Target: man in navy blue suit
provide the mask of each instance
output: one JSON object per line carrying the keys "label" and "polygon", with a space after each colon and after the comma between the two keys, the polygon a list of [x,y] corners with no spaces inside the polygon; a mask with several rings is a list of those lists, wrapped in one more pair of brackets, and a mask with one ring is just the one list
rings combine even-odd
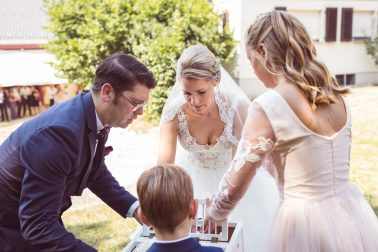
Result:
{"label": "man in navy blue suit", "polygon": [[104,157],[107,151],[105,144],[110,127],[126,128],[137,116],[143,114],[143,107],[149,99],[149,90],[155,86],[155,81],[151,72],[137,59],[127,54],[117,53],[103,60],[97,69],[90,91],[81,93],[70,100],[52,107],[42,114],[26,122],[10,135],[0,147],[0,251],[97,251],[78,239],[64,228],[61,218],[62,213],[71,206],[70,196],[81,195],[84,189],[88,188],[123,217],[135,217],[139,203],[136,198],[124,189],[111,174],[104,163]]}
{"label": "man in navy blue suit", "polygon": [[203,246],[194,238],[189,236],[189,231],[191,227],[191,219],[195,218],[198,206],[198,201],[194,199],[193,188],[192,182],[190,176],[181,168],[174,165],[167,164],[165,165],[158,165],[142,173],[137,182],[137,191],[140,202],[140,207],[138,210],[138,214],[143,223],[154,228],[156,241],[148,248],[147,252],[219,252],[224,251],[220,248],[207,246]]}

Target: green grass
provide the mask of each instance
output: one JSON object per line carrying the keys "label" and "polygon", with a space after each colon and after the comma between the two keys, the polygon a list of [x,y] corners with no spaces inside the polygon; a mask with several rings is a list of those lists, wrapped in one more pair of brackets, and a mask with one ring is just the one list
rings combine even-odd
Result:
{"label": "green grass", "polygon": [[374,139],[364,139],[367,137],[361,137],[353,140],[352,154],[351,165],[350,177],[352,182],[357,185],[359,189],[363,192],[366,198],[368,199],[374,210],[376,215],[378,216],[378,164],[377,166],[378,161],[376,157],[378,150],[378,141],[377,136],[370,136]]}
{"label": "green grass", "polygon": [[378,150],[378,86],[358,88],[352,89],[352,93],[348,98],[349,103],[352,110],[352,139],[353,139],[351,155],[351,169],[350,173],[351,181],[355,183],[369,201],[373,208],[377,216],[378,216]]}
{"label": "green grass", "polygon": [[[352,132],[353,142],[351,156],[351,169],[350,173],[352,182],[356,184],[371,204],[378,217],[378,122],[378,87],[362,87],[360,88],[354,88],[348,98],[349,104],[352,110]],[[64,222],[67,228],[79,238],[101,251],[120,251],[125,247],[129,240],[129,234],[135,230],[137,223],[133,220],[124,220],[117,214],[108,207],[103,205],[98,205],[81,210],[70,210],[65,213],[63,217]]]}
{"label": "green grass", "polygon": [[63,216],[63,220],[66,228],[70,231],[75,234],[75,236],[99,250],[108,252],[115,251],[121,251],[126,246],[129,241],[129,235],[136,229],[137,225],[136,221],[133,219],[124,219],[106,205],[96,205],[82,210],[68,210]]}

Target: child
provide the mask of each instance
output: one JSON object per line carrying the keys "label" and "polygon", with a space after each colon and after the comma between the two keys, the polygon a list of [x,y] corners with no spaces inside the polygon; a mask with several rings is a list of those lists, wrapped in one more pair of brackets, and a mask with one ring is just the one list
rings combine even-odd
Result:
{"label": "child", "polygon": [[152,225],[155,231],[156,240],[147,251],[150,252],[166,251],[217,252],[224,251],[220,248],[212,247],[204,247],[195,239],[189,236],[189,232],[191,225],[191,219],[195,219],[198,203],[193,197],[193,189],[192,182],[188,174],[178,166],[165,164],[156,166],[142,173],[137,182],[137,191],[140,202],[140,207],[138,213],[140,219],[147,225]]}

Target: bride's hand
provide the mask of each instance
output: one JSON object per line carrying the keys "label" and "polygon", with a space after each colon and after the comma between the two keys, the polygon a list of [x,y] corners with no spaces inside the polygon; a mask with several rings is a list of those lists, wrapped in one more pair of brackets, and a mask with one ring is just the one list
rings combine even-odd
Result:
{"label": "bride's hand", "polygon": [[208,213],[209,213],[209,209],[211,205],[212,199],[213,201],[214,196],[210,197],[212,198],[207,198],[206,201],[206,216],[204,222],[204,233],[218,234],[222,231],[220,229],[219,231],[217,227],[222,226],[217,224],[220,224],[211,219]]}

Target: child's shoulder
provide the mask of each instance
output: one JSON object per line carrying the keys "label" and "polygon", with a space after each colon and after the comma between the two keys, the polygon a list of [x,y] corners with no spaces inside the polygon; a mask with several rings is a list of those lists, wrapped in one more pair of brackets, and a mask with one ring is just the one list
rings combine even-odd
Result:
{"label": "child's shoulder", "polygon": [[200,252],[223,252],[223,249],[219,248],[220,247],[208,246],[201,246],[199,250],[197,251]]}

